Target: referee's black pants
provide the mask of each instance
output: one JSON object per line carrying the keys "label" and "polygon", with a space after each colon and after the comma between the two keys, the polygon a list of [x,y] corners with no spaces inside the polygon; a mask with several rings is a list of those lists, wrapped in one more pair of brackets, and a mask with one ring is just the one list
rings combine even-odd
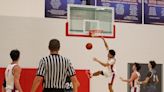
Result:
{"label": "referee's black pants", "polygon": [[65,92],[64,89],[60,89],[50,88],[44,88],[43,92]]}

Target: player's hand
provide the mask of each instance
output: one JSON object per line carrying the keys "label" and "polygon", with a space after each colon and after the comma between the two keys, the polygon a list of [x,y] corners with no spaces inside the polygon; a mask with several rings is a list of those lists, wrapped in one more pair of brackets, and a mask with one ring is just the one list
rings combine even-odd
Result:
{"label": "player's hand", "polygon": [[135,82],[138,84],[136,85],[140,85],[140,82],[139,81]]}
{"label": "player's hand", "polygon": [[124,80],[121,76],[120,78],[122,82]]}
{"label": "player's hand", "polygon": [[93,60],[97,62],[98,62],[98,59],[94,57]]}
{"label": "player's hand", "polygon": [[103,36],[101,36],[101,39],[104,41],[105,40]]}

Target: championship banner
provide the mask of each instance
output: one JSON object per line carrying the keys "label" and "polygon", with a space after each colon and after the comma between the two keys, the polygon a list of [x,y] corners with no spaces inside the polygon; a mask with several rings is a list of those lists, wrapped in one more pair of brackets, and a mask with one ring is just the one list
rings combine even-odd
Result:
{"label": "championship banner", "polygon": [[97,0],[97,6],[98,6],[114,7],[115,9],[115,21],[120,22],[136,23],[142,23],[142,0]]}
{"label": "championship banner", "polygon": [[164,0],[145,0],[144,3],[144,23],[147,24],[155,24],[164,25]]}
{"label": "championship banner", "polygon": [[67,4],[75,4],[90,5],[95,5],[94,2],[95,4],[95,0],[45,0],[45,17],[56,18],[67,18]]}

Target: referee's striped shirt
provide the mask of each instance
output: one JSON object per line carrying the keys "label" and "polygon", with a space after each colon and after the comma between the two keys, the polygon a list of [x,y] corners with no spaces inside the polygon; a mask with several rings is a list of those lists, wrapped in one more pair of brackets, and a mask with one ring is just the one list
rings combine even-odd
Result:
{"label": "referee's striped shirt", "polygon": [[65,88],[66,77],[69,76],[70,76],[70,77],[75,75],[75,71],[69,59],[66,58],[61,56],[62,55],[55,54],[51,54],[53,55],[50,55],[41,59],[39,65],[37,72],[37,76],[42,76],[44,77],[43,86],[44,88],[48,88],[63,89]]}

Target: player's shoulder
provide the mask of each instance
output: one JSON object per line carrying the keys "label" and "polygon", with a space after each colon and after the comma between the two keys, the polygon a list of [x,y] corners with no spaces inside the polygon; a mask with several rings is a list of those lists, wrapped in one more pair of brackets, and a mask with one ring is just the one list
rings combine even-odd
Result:
{"label": "player's shoulder", "polygon": [[134,73],[138,76],[140,76],[140,72],[137,71]]}
{"label": "player's shoulder", "polygon": [[14,63],[13,70],[18,71],[22,70],[21,69],[20,65],[16,64],[15,65]]}
{"label": "player's shoulder", "polygon": [[11,67],[11,64],[8,64],[6,67],[6,68]]}
{"label": "player's shoulder", "polygon": [[20,65],[16,63],[11,63],[6,66],[8,67],[16,67],[20,68]]}

